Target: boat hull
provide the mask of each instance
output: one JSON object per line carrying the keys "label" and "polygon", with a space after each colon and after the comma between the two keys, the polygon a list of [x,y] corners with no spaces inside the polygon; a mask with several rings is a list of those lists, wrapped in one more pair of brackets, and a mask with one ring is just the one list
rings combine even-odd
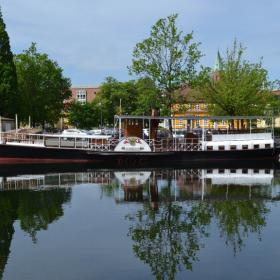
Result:
{"label": "boat hull", "polygon": [[174,166],[207,166],[227,164],[234,162],[240,164],[249,162],[264,161],[270,162],[274,161],[277,162],[279,158],[279,149],[273,149],[240,150],[222,151],[183,151],[161,152],[121,152],[91,151],[80,149],[54,148],[22,146],[17,146],[2,144],[0,147],[0,164],[87,164],[91,164],[95,167],[146,167]]}

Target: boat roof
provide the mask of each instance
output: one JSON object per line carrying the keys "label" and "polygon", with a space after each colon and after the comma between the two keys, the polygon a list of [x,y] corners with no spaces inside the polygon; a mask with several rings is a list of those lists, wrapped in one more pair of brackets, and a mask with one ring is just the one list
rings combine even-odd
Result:
{"label": "boat roof", "polygon": [[218,120],[250,120],[267,119],[271,119],[274,117],[272,116],[192,116],[194,115],[186,116],[143,116],[137,115],[139,116],[127,115],[115,115],[114,118],[117,119],[135,119],[140,120],[138,119],[145,120]]}

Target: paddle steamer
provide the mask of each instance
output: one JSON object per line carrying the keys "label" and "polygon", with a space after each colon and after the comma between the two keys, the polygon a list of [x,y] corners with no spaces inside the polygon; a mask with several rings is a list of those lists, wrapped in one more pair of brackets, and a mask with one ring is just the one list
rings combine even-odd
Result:
{"label": "paddle steamer", "polygon": [[[37,134],[1,133],[0,144],[0,164],[77,164],[89,163],[96,167],[123,167],[164,166],[210,166],[214,164],[221,164],[249,162],[278,161],[279,155],[279,149],[276,144],[273,126],[273,119],[264,117],[243,117],[187,117],[131,116],[124,115],[115,117],[115,127],[118,132],[114,137],[79,134]],[[173,128],[173,135],[160,127],[163,122],[169,123],[182,122],[185,126],[183,133],[176,134],[176,128]],[[219,123],[225,124],[222,129],[217,128]],[[202,124],[196,126],[192,124]]]}

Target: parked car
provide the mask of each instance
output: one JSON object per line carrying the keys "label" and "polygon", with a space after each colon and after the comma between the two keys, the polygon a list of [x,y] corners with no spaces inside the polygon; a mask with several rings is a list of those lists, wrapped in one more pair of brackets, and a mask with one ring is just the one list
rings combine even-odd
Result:
{"label": "parked car", "polygon": [[88,133],[80,130],[78,129],[66,129],[62,131],[62,134],[66,136],[84,136],[88,135]]}

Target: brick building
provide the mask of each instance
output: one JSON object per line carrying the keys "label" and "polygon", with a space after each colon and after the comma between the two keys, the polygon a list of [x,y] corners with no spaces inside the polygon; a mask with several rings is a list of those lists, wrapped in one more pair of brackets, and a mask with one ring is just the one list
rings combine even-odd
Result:
{"label": "brick building", "polygon": [[97,92],[101,89],[99,87],[93,86],[75,86],[71,87],[72,96],[71,99],[74,100],[84,103],[92,102],[96,96]]}

